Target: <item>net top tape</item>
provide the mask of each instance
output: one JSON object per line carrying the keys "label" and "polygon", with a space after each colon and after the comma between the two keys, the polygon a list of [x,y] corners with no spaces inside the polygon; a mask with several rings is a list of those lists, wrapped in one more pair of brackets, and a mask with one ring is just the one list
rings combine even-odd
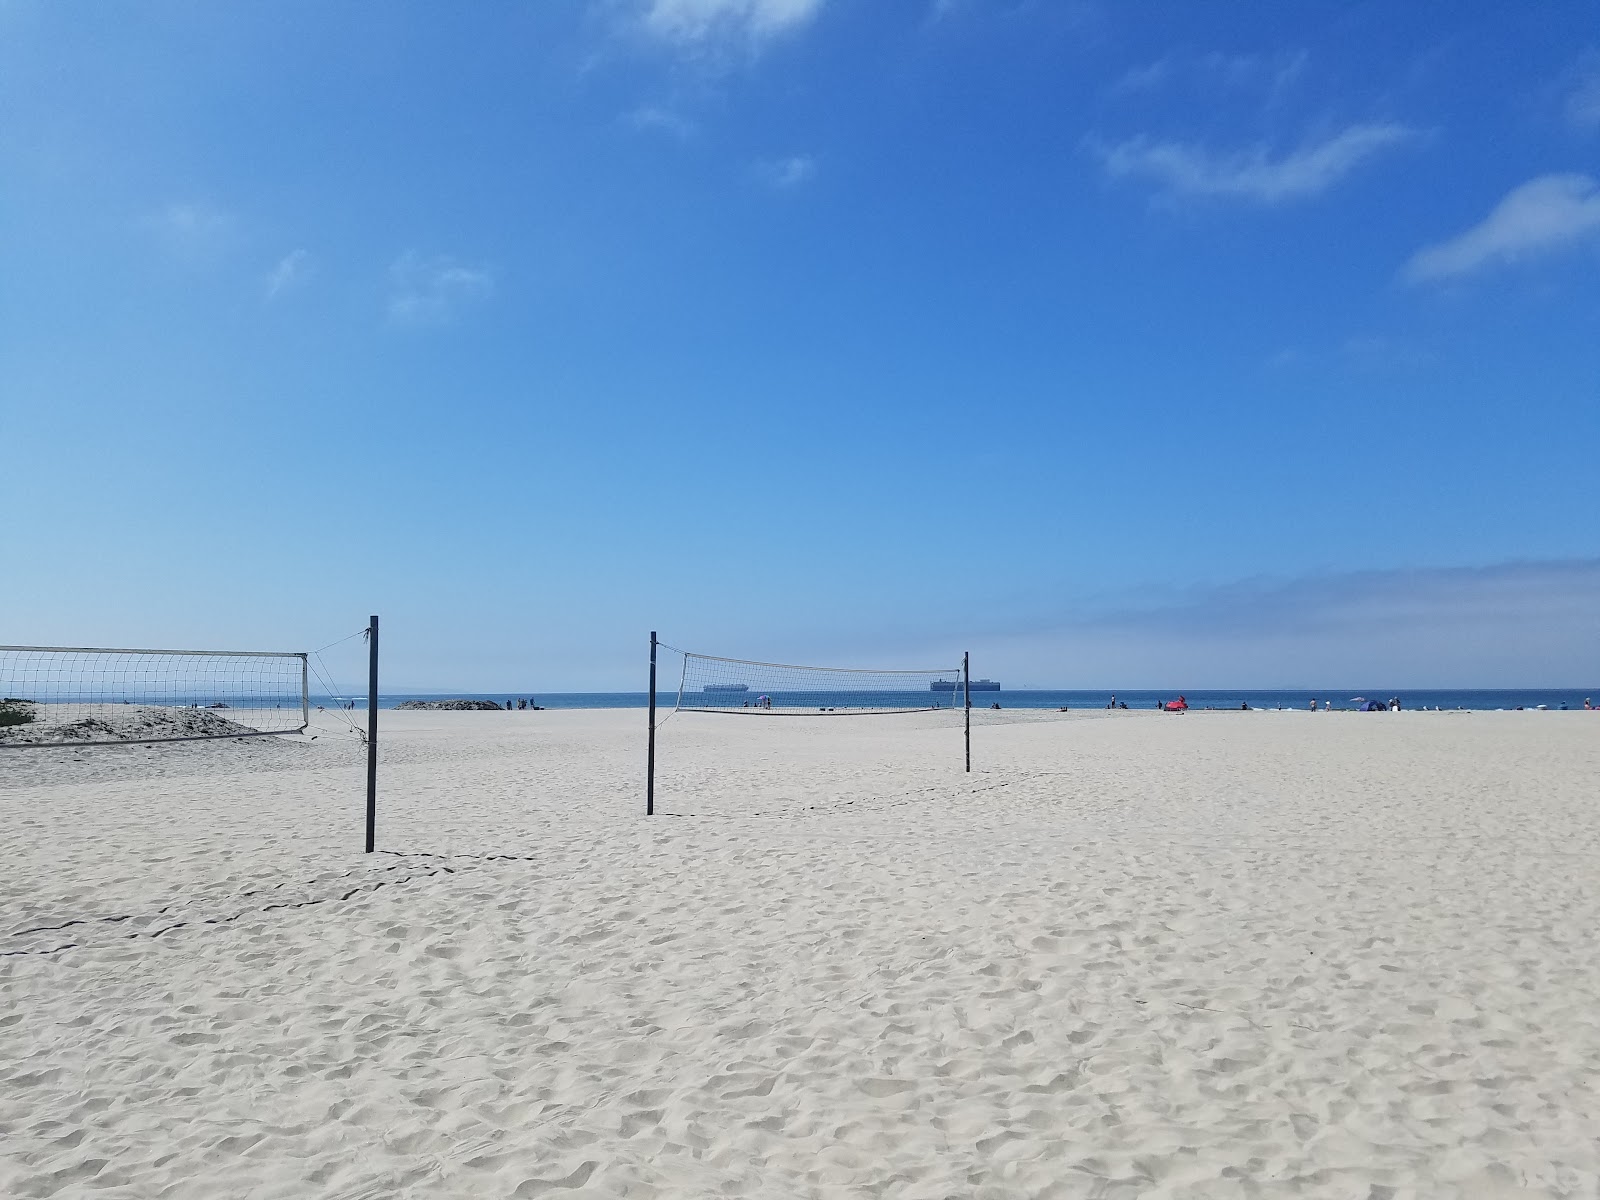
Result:
{"label": "net top tape", "polygon": [[898,675],[924,677],[935,675],[960,674],[962,668],[959,663],[953,667],[920,670],[904,669],[854,668],[808,666],[794,664],[785,664],[707,655],[688,651],[677,651],[686,657],[704,661],[723,662],[744,666],[765,667],[810,672],[824,672],[842,674]]}
{"label": "net top tape", "polygon": [[166,656],[262,657],[267,658],[306,658],[307,651],[231,651],[207,650],[140,649],[91,647],[31,646],[0,645],[0,652],[73,653],[89,653]]}

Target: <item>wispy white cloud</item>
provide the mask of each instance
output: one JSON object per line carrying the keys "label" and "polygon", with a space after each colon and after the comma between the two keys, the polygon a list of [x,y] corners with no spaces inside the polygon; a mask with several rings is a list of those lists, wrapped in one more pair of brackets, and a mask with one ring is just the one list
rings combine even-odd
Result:
{"label": "wispy white cloud", "polygon": [[1600,236],[1600,185],[1591,177],[1580,174],[1552,174],[1532,179],[1509,192],[1481,223],[1454,238],[1419,251],[1404,268],[1403,277],[1413,283],[1433,282],[1463,276],[1487,267],[1572,248]]}
{"label": "wispy white cloud", "polygon": [[275,299],[301,286],[315,274],[316,266],[313,256],[304,248],[296,248],[280,259],[268,273],[265,282],[265,295],[268,300]]}
{"label": "wispy white cloud", "polygon": [[1261,88],[1274,93],[1289,87],[1300,78],[1309,60],[1309,55],[1303,49],[1272,54],[1226,54],[1214,52],[1201,57],[1196,62],[1202,74],[1227,86],[1238,88]]}
{"label": "wispy white cloud", "polygon": [[1309,343],[1284,347],[1262,359],[1262,369],[1271,372],[1293,372],[1297,374],[1357,371],[1385,375],[1425,371],[1437,364],[1439,356],[1425,343],[1399,336],[1376,333],[1358,333],[1340,339],[1316,340]]}
{"label": "wispy white cloud", "polygon": [[467,265],[449,256],[426,257],[408,250],[392,263],[389,272],[390,289],[387,307],[391,320],[403,324],[437,324],[449,321],[466,305],[486,299],[493,293],[494,283],[492,272],[480,265]]}
{"label": "wispy white cloud", "polygon": [[822,7],[824,0],[645,0],[640,17],[643,28],[652,35],[673,44],[690,47],[719,43],[741,44],[756,50],[780,35],[796,31],[808,24]]}
{"label": "wispy white cloud", "polygon": [[756,164],[756,176],[764,183],[776,189],[786,189],[795,187],[808,181],[815,176],[817,165],[816,159],[809,155],[795,155]]}
{"label": "wispy white cloud", "polygon": [[662,106],[647,104],[635,109],[627,115],[627,122],[637,129],[658,131],[666,133],[681,140],[693,136],[697,128],[694,122],[676,111]]}
{"label": "wispy white cloud", "polygon": [[1152,141],[1142,136],[1107,148],[1091,142],[1111,177],[1150,179],[1175,196],[1237,198],[1269,204],[1322,193],[1379,152],[1415,138],[1417,132],[1399,124],[1354,125],[1327,139],[1274,158],[1266,147],[1259,146],[1243,151],[1217,153],[1199,145]]}
{"label": "wispy white cloud", "polygon": [[1322,574],[1286,580],[1249,580],[1174,594],[1157,604],[1086,614],[1048,628],[1019,628],[975,642],[989,673],[1068,686],[1130,688],[1329,686],[1448,687],[1584,686],[1600,675],[1600,644],[1594,637],[1593,597],[1600,592],[1600,559],[1502,563],[1486,567],[1384,570]]}
{"label": "wispy white cloud", "polygon": [[1378,334],[1364,334],[1347,337],[1342,344],[1343,357],[1348,364],[1360,370],[1389,372],[1396,370],[1411,370],[1429,367],[1437,361],[1437,356],[1424,346],[1404,339]]}
{"label": "wispy white cloud", "polygon": [[232,243],[237,223],[232,214],[206,201],[173,202],[148,218],[145,223],[173,254],[186,259],[201,260],[214,257]]}
{"label": "wispy white cloud", "polygon": [[1569,76],[1569,86],[1566,97],[1565,108],[1567,118],[1574,127],[1583,132],[1600,131],[1600,50],[1592,47],[1583,51]]}
{"label": "wispy white cloud", "polygon": [[1174,58],[1169,55],[1144,65],[1131,68],[1123,73],[1111,86],[1111,91],[1115,94],[1131,94],[1156,90],[1172,76],[1174,69]]}
{"label": "wispy white cloud", "polygon": [[1126,70],[1110,87],[1112,95],[1129,95],[1157,90],[1167,85],[1185,84],[1210,90],[1225,88],[1242,91],[1263,91],[1274,97],[1294,84],[1302,75],[1309,61],[1307,51],[1297,50],[1270,54],[1228,54],[1213,52],[1201,55],[1185,52],[1173,52],[1146,64]]}

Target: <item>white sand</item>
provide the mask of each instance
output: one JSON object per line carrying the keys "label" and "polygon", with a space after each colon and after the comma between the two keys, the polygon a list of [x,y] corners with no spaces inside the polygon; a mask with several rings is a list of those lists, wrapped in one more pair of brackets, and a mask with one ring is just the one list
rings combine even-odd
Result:
{"label": "white sand", "polygon": [[[1588,713],[1427,714],[979,714],[974,775],[960,773],[960,738],[947,713],[848,720],[679,715],[661,730],[660,806],[673,817],[642,818],[643,712],[385,713],[380,846],[491,859],[361,855],[361,751],[338,737],[109,749],[0,752],[0,951],[71,949],[0,957],[0,1194],[10,1197],[1027,1197],[1217,1196],[1484,1197],[1600,1196],[1600,812],[1600,720]],[[32,932],[76,917],[125,917]]]}

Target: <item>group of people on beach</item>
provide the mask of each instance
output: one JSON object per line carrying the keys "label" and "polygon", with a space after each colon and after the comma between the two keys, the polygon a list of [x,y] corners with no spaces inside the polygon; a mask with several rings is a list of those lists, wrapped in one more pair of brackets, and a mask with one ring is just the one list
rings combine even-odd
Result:
{"label": "group of people on beach", "polygon": [[[515,710],[527,710],[542,711],[542,708],[536,704],[534,698],[517,698],[515,701]],[[505,706],[506,711],[513,711],[513,702],[508,699]]]}

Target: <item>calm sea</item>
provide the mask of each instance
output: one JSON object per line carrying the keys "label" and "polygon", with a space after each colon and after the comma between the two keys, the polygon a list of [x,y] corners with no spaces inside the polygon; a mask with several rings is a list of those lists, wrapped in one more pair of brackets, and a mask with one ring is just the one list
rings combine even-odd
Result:
{"label": "calm sea", "polygon": [[[1586,697],[1600,703],[1599,685],[1592,689],[1418,690],[1383,688],[1360,690],[1198,690],[1183,692],[1192,708],[1237,709],[1307,709],[1314,697],[1322,708],[1330,701],[1335,709],[1360,708],[1358,701],[1400,699],[1404,708],[1491,710],[1583,708]],[[380,708],[392,708],[406,699],[484,699],[501,704],[527,698],[549,709],[645,708],[648,694],[641,692],[516,693],[512,694],[488,692],[452,693],[380,694]],[[988,708],[996,702],[1004,708],[1039,709],[1104,709],[1113,695],[1105,690],[1008,690],[972,693],[973,708]],[[1160,702],[1176,698],[1179,691],[1136,691],[1116,692],[1116,699],[1130,708],[1154,710]],[[836,696],[792,696],[773,692],[775,703],[805,706],[847,702]],[[896,694],[892,703],[910,706],[938,702],[950,707],[949,695]],[[365,708],[365,694],[337,699],[313,695],[312,703],[330,707],[353,700],[358,709]],[[713,698],[718,707],[742,708],[746,696]],[[678,693],[658,692],[657,705],[670,709],[677,703]],[[685,700],[705,704],[708,697],[686,693]]]}

